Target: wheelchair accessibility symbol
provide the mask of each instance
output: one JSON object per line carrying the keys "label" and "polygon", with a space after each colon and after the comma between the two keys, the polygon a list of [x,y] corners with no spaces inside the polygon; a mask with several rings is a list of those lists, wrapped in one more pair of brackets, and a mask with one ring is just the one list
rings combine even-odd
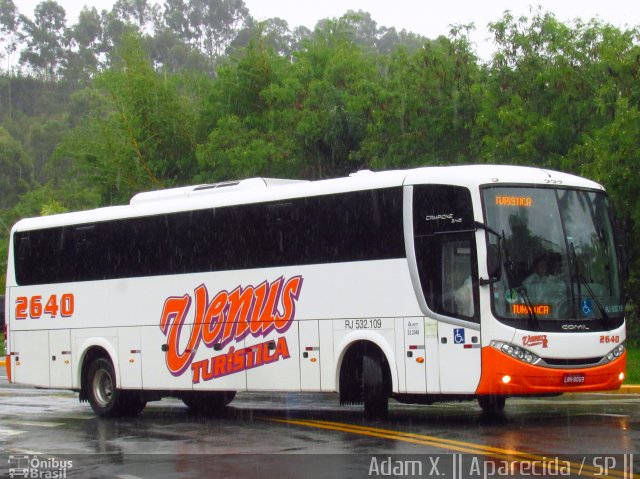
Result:
{"label": "wheelchair accessibility symbol", "polygon": [[454,331],[454,344],[465,344],[465,332],[464,328],[455,328]]}
{"label": "wheelchair accessibility symbol", "polygon": [[593,305],[592,300],[588,299],[585,299],[581,300],[581,310],[583,315],[586,316],[591,316],[593,313]]}

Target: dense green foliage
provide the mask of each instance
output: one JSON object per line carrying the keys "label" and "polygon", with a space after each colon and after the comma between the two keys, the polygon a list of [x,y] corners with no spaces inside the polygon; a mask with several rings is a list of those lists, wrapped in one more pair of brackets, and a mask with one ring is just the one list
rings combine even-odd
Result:
{"label": "dense green foliage", "polygon": [[11,0],[0,0],[1,51],[19,63],[0,77],[0,224],[2,228],[0,255],[4,262],[9,226],[20,217],[127,202],[134,193],[144,190],[260,175],[313,179],[340,176],[362,168],[383,169],[459,163],[499,163],[537,166],[581,174],[603,183],[611,194],[631,252],[629,292],[631,313],[640,302],[640,197],[633,192],[640,177],[640,29],[621,29],[596,21],[561,23],[552,14],[534,9],[529,17],[516,18],[507,13],[491,25],[497,50],[489,62],[479,61],[469,39],[467,26],[453,28],[449,36],[430,39],[378,26],[366,12],[350,12],[338,19],[322,19],[313,32],[301,27],[292,30],[279,18],[256,24],[241,0],[166,0],[163,9],[144,0],[118,0],[111,11],[84,10],[77,24],[66,28],[63,14],[54,0],[41,2],[32,21],[18,14]]}
{"label": "dense green foliage", "polygon": [[629,341],[626,343],[627,347],[627,367],[625,383],[628,384],[640,384],[640,345],[637,339],[634,341]]}

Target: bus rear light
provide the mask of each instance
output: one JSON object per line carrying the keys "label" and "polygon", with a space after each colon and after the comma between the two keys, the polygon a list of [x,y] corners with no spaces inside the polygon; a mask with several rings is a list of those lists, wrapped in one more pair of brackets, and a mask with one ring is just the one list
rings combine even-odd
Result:
{"label": "bus rear light", "polygon": [[490,346],[491,346],[512,357],[528,364],[535,364],[540,361],[539,357],[533,353],[523,348],[504,342],[495,340],[490,342]]}

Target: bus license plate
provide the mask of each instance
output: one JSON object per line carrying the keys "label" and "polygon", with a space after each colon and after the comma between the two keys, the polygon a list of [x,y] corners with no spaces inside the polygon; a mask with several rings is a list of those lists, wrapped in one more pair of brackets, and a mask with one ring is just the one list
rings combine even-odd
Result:
{"label": "bus license plate", "polygon": [[563,377],[563,384],[567,386],[577,385],[581,385],[585,383],[585,374],[581,373],[577,373],[579,374],[565,374]]}

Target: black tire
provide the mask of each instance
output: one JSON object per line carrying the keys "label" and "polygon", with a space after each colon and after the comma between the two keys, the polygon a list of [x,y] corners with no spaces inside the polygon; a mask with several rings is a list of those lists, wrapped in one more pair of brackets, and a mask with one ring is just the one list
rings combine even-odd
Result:
{"label": "black tire", "polygon": [[190,411],[196,414],[207,415],[207,416],[217,414],[235,398],[236,392],[234,391],[217,391],[213,392],[205,392],[192,394],[182,397],[182,401],[188,407]]}
{"label": "black tire", "polygon": [[126,408],[128,396],[126,392],[122,391],[117,388],[115,372],[113,366],[109,360],[104,358],[98,358],[90,364],[86,378],[87,382],[88,400],[93,410],[98,416],[105,417],[115,417],[121,415]]}
{"label": "black tire", "polygon": [[478,396],[477,400],[484,413],[490,415],[501,415],[504,410],[506,402],[506,398],[503,396],[498,396],[488,395],[486,396]]}
{"label": "black tire", "polygon": [[134,417],[141,413],[146,406],[147,402],[144,398],[141,392],[137,391],[120,391],[120,393],[124,395],[123,401],[120,410],[121,415],[130,417]]}
{"label": "black tire", "polygon": [[365,353],[363,357],[362,380],[362,385],[363,399],[365,415],[369,418],[383,418],[387,416],[388,412],[388,392],[385,380],[382,362],[379,356],[369,353]]}

